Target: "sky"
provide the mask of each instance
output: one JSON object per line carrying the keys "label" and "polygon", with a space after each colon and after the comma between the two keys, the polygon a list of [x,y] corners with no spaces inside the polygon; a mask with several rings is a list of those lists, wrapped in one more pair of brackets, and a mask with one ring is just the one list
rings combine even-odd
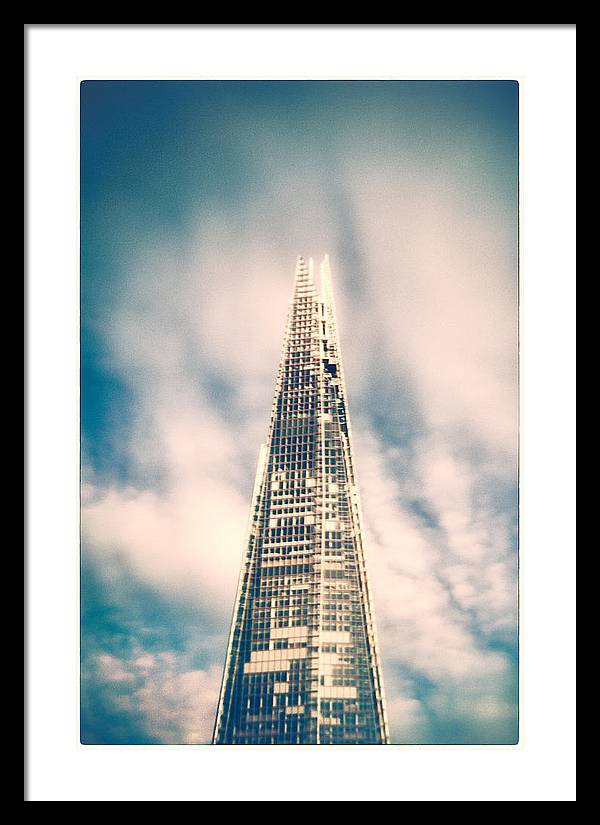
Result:
{"label": "sky", "polygon": [[90,744],[200,744],[210,742],[260,443],[265,441],[296,258],[330,256],[364,520],[368,569],[372,588],[392,742],[399,744],[510,744],[518,739],[518,465],[518,85],[507,81],[88,81],[81,85],[81,740]]}

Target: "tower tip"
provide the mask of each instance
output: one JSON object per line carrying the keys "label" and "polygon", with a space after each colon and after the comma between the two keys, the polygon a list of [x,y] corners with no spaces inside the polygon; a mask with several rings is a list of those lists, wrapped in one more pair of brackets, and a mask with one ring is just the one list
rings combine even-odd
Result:
{"label": "tower tip", "polygon": [[296,284],[300,283],[304,285],[312,282],[312,266],[307,264],[304,256],[300,255],[297,258],[295,273],[295,280]]}
{"label": "tower tip", "polygon": [[307,264],[305,259],[303,255],[298,255],[297,259],[296,268],[297,272],[305,272],[307,269]]}

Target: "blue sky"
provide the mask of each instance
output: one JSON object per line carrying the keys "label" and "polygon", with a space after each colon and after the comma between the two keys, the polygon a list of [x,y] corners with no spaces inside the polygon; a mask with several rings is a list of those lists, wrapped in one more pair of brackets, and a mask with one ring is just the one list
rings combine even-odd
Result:
{"label": "blue sky", "polygon": [[81,86],[82,720],[82,740],[91,743],[206,743],[212,726],[258,448],[266,432],[296,255],[331,257],[385,682],[394,743],[514,743],[517,733],[517,340],[518,88],[514,82],[210,82],[88,81]]}

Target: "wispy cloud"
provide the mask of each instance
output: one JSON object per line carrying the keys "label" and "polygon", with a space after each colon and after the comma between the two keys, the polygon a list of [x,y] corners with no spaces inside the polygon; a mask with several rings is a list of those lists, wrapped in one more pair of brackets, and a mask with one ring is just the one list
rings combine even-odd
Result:
{"label": "wispy cloud", "polygon": [[82,686],[84,699],[91,700],[87,706],[90,711],[99,704],[99,694],[107,701],[117,721],[108,724],[104,740],[97,741],[97,731],[88,732],[85,723],[82,739],[85,744],[103,744],[108,738],[114,743],[127,744],[132,731],[119,724],[121,718],[134,719],[141,736],[150,743],[163,744],[201,744],[209,741],[214,721],[213,709],[217,700],[221,674],[219,667],[213,666],[206,670],[181,670],[179,658],[172,653],[151,653],[141,650],[135,650],[132,658],[122,659],[108,653],[100,653],[92,660],[87,662]]}
{"label": "wispy cloud", "polygon": [[[369,554],[368,559],[381,641],[392,728],[397,741],[427,742],[432,741],[503,741],[516,718],[515,662],[501,642],[514,642],[516,614],[516,580],[514,550],[509,527],[484,505],[473,505],[474,471],[459,467],[445,455],[437,455],[426,443],[417,446],[419,479],[412,478],[409,490],[396,480],[395,455],[370,433],[360,432],[357,445]],[[467,709],[471,702],[473,714],[470,724]],[[487,707],[483,720],[477,708]]]}

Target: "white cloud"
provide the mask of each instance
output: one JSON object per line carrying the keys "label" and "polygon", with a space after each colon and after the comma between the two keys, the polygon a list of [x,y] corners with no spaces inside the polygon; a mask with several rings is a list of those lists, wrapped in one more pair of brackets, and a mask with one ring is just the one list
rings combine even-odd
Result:
{"label": "white cloud", "polygon": [[85,552],[106,557],[114,556],[127,562],[135,576],[161,592],[176,596],[196,599],[220,615],[228,612],[224,605],[228,603],[237,578],[243,546],[244,526],[248,505],[231,488],[200,476],[196,483],[175,486],[164,496],[155,492],[113,488],[95,493],[92,501],[85,506],[83,514],[83,536]]}
{"label": "white cloud", "polygon": [[455,180],[429,179],[424,175],[393,188],[372,170],[369,178],[359,175],[351,176],[360,242],[371,276],[368,289],[373,328],[382,330],[384,345],[391,363],[397,362],[409,371],[428,422],[435,431],[468,427],[471,434],[513,458],[516,446],[517,408],[516,390],[517,344],[516,278],[514,260],[516,238],[501,230],[502,224],[492,205],[485,216],[469,205],[469,195]]}
{"label": "white cloud", "polygon": [[220,668],[215,666],[205,670],[179,670],[178,657],[173,653],[152,654],[138,650],[138,656],[127,660],[105,654],[97,656],[95,663],[101,680],[110,685],[110,698],[112,707],[122,711],[134,713],[149,737],[163,744],[202,744],[210,742],[220,683]]}
{"label": "white cloud", "polygon": [[[489,650],[481,635],[500,628],[514,628],[516,620],[516,580],[509,561],[513,556],[507,545],[505,531],[496,530],[499,521],[489,512],[473,509],[470,494],[473,477],[457,461],[442,457],[425,445],[417,453],[425,457],[420,466],[425,477],[414,481],[413,494],[425,498],[429,510],[437,515],[442,528],[424,527],[404,496],[400,485],[387,467],[385,447],[370,433],[358,432],[356,440],[370,573],[384,666],[394,741],[418,741],[417,734],[423,737],[425,712],[434,708],[446,718],[454,718],[452,708],[459,697],[463,706],[472,700],[474,715],[478,705],[498,706],[513,680],[512,666],[505,654]],[[413,695],[420,682],[429,686],[428,699],[419,701]],[[503,721],[514,717],[504,713]]]}

